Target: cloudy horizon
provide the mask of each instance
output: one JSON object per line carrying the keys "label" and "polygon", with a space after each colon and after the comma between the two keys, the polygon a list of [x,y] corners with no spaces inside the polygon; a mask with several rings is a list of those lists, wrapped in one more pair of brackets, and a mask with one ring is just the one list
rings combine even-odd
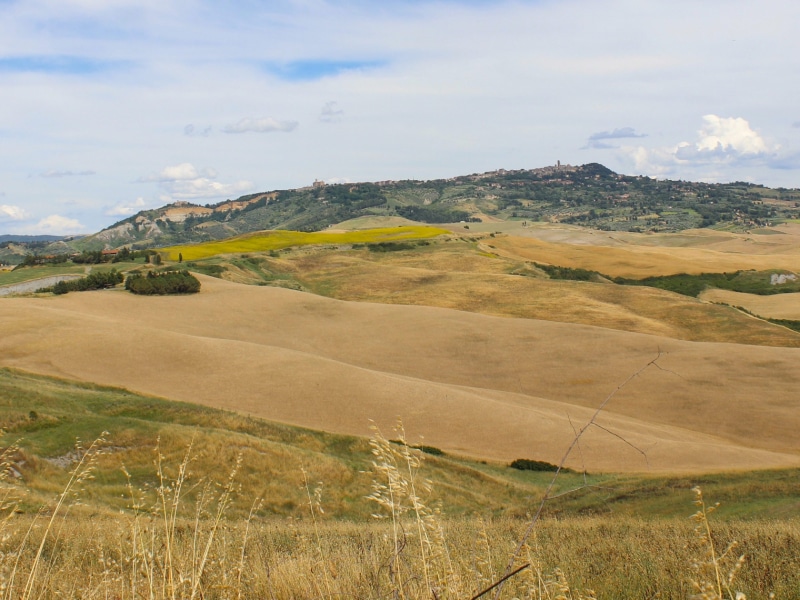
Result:
{"label": "cloudy horizon", "polygon": [[178,200],[208,204],[254,192],[302,187],[318,179],[331,182],[442,178],[484,171],[599,162],[620,173],[709,182],[747,181],[775,187],[800,187],[800,109],[796,105],[799,5],[785,1],[710,0],[706,2],[607,0],[388,0],[379,4],[360,0],[250,0],[234,3],[191,0],[0,0],[0,210],[0,234],[69,234],[94,232],[138,211]]}

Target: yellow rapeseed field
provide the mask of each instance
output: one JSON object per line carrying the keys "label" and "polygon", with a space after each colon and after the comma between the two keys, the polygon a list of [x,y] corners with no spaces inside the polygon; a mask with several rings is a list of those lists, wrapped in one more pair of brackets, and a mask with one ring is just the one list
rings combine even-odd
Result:
{"label": "yellow rapeseed field", "polygon": [[220,254],[255,252],[261,252],[299,246],[332,244],[337,245],[375,243],[427,239],[450,233],[449,231],[439,228],[427,226],[400,226],[402,227],[380,228],[357,231],[302,232],[283,230],[265,231],[236,237],[219,241],[190,245],[168,247],[161,250],[162,255],[169,260],[178,261],[180,256],[185,260],[198,260]]}

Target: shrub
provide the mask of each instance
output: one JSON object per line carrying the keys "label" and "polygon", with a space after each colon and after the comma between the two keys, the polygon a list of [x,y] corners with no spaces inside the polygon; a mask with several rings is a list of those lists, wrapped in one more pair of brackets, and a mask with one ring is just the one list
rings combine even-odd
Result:
{"label": "shrub", "polygon": [[419,450],[427,454],[437,456],[444,456],[446,452],[437,447],[426,445],[415,445],[414,448]]}
{"label": "shrub", "polygon": [[125,289],[133,293],[143,295],[159,295],[196,293],[200,291],[200,281],[184,269],[183,271],[168,271],[157,273],[150,271],[145,277],[138,273],[132,274],[125,280]]}
{"label": "shrub", "polygon": [[[516,459],[509,464],[510,468],[527,471],[550,472],[555,472],[558,470],[558,466],[542,461],[527,459]],[[568,471],[568,469],[562,468],[561,471]]]}
{"label": "shrub", "polygon": [[389,252],[406,250],[410,250],[414,248],[414,244],[403,242],[380,242],[366,245],[369,251],[376,252]]}
{"label": "shrub", "polygon": [[56,295],[62,295],[72,291],[85,291],[110,288],[115,286],[123,281],[123,274],[113,269],[106,273],[93,273],[83,278],[66,281],[60,281],[50,288],[44,288],[37,291],[44,292],[50,291]]}
{"label": "shrub", "polygon": [[565,267],[538,263],[534,262],[534,265],[545,272],[552,279],[566,280],[583,281],[591,281],[600,275],[597,272],[585,269]]}

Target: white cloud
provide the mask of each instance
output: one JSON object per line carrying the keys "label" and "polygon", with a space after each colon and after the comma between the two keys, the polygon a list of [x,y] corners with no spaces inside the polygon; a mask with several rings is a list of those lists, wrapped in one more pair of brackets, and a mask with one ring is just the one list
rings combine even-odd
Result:
{"label": "white cloud", "polygon": [[51,215],[42,219],[35,225],[28,228],[30,231],[43,234],[60,235],[66,235],[86,232],[86,227],[79,222],[78,220],[58,215]]}
{"label": "white cloud", "polygon": [[23,208],[11,205],[0,205],[0,221],[17,221],[27,219],[27,213]]}
{"label": "white cloud", "polygon": [[218,198],[235,198],[253,190],[255,185],[249,181],[241,181],[233,183],[220,183],[207,178],[200,177],[195,179],[170,182],[163,186],[171,198],[175,200],[184,200]]}
{"label": "white cloud", "polygon": [[746,119],[739,117],[722,117],[712,114],[702,116],[703,124],[694,141],[682,141],[673,146],[651,147],[637,146],[622,147],[623,152],[633,164],[636,172],[654,176],[668,177],[683,173],[705,181],[715,181],[731,177],[725,167],[738,168],[764,166],[774,169],[784,169],[797,162],[789,155],[782,155],[780,146],[771,142],[753,129]]}
{"label": "white cloud", "polygon": [[755,131],[751,127],[747,120],[740,118],[725,118],[710,114],[703,116],[704,125],[698,132],[698,139],[693,145],[686,142],[681,143],[676,154],[680,160],[687,156],[687,159],[706,157],[710,160],[728,160],[735,157],[762,155],[777,150],[777,147],[770,147],[766,141]]}
{"label": "white cloud", "polygon": [[165,194],[160,197],[163,201],[168,202],[179,200],[186,200],[222,198],[234,198],[254,190],[254,185],[251,181],[243,180],[231,183],[216,182],[217,172],[211,168],[198,169],[190,163],[182,163],[177,165],[165,167],[162,171],[144,178],[140,178],[139,182],[157,182]]}
{"label": "white cloud", "polygon": [[135,201],[128,203],[119,203],[107,209],[104,214],[108,216],[126,216],[134,214],[145,208],[146,204],[142,197],[138,197]]}
{"label": "white cloud", "polygon": [[216,173],[213,169],[205,168],[198,171],[191,163],[182,163],[174,166],[168,166],[158,173],[143,177],[138,180],[141,182],[164,182],[187,181],[193,180],[201,177],[216,178]]}
{"label": "white cloud", "polygon": [[233,134],[237,133],[254,132],[258,133],[281,132],[290,132],[297,128],[299,123],[296,121],[279,120],[271,118],[242,118],[237,123],[226,126],[222,131]]}

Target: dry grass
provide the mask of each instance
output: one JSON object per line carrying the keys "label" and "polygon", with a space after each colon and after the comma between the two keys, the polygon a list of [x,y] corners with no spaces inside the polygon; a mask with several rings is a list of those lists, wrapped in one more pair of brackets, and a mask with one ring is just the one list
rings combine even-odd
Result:
{"label": "dry grass", "polygon": [[[798,464],[797,432],[800,420],[795,389],[800,383],[798,349],[722,344],[699,344],[600,328],[522,319],[497,318],[443,309],[341,302],[287,290],[243,286],[203,277],[203,292],[191,297],[140,298],[114,291],[41,298],[7,299],[0,303],[0,364],[30,371],[118,386],[155,395],[235,410],[309,428],[360,435],[368,434],[366,419],[372,417],[385,429],[398,416],[433,445],[457,453],[509,461],[525,453],[554,463],[572,433],[571,419],[579,421],[602,396],[661,347],[664,371],[648,373],[618,397],[602,423],[648,450],[649,468],[659,472],[766,468]],[[586,439],[590,471],[644,471],[648,464],[613,437],[598,431]]]}
{"label": "dry grass", "polygon": [[[686,340],[800,347],[800,335],[746,316],[735,310],[652,288],[569,281],[555,281],[539,277],[512,275],[511,271],[535,273],[520,262],[490,256],[478,249],[473,250],[460,243],[450,243],[422,252],[376,254],[369,252],[336,253],[330,252],[304,253],[270,261],[271,268],[290,274],[308,290],[342,300],[440,307],[499,316],[585,324]],[[238,270],[231,267],[224,277],[233,281],[248,281]],[[485,241],[482,247],[492,250]]]}
{"label": "dry grass", "polygon": [[[523,454],[554,462],[572,433],[571,420],[583,418],[600,396],[660,349],[665,369],[642,376],[615,401],[602,423],[647,450],[649,464],[613,436],[597,431],[586,439],[591,471],[700,471],[788,466],[800,463],[798,398],[792,391],[800,384],[798,348],[759,347],[755,344],[795,345],[800,335],[726,308],[651,289],[547,280],[508,272],[533,273],[527,260],[549,261],[539,250],[553,253],[553,262],[614,272],[605,265],[579,262],[603,259],[605,249],[627,264],[664,270],[673,263],[713,261],[753,261],[776,267],[772,260],[797,260],[797,228],[780,228],[784,235],[750,236],[707,231],[668,236],[599,233],[560,227],[518,228],[518,236],[486,236],[479,242],[451,241],[406,252],[294,252],[265,260],[302,278],[310,289],[344,298],[391,303],[425,303],[440,307],[343,302],[287,290],[239,285],[203,277],[203,291],[194,297],[138,298],[116,291],[67,295],[59,298],[19,298],[0,301],[0,365],[127,388],[151,394],[235,410],[287,423],[348,434],[365,435],[370,416],[385,428],[398,416],[433,445],[455,453],[508,461]],[[247,279],[244,268],[235,275]]]}
{"label": "dry grass", "polygon": [[[395,588],[389,568],[395,554],[390,527],[384,523],[363,524],[321,523],[318,535],[310,522],[224,522],[224,528],[215,535],[201,577],[197,578],[197,541],[208,541],[211,522],[178,521],[168,564],[165,537],[158,516],[147,514],[136,518],[127,513],[118,517],[74,518],[60,522],[59,538],[50,545],[47,568],[40,574],[32,597],[49,598],[190,598],[194,587],[195,597],[243,599],[334,598],[391,598]],[[587,590],[593,590],[596,597],[619,600],[649,598],[690,598],[694,591],[692,562],[704,555],[688,521],[650,522],[632,520],[585,518],[567,522],[545,521],[523,557],[533,565],[508,581],[501,598],[543,599],[592,597]],[[795,566],[800,536],[796,523],[715,525],[713,533],[723,546],[733,539],[739,540],[738,550],[747,557],[733,584],[750,599],[793,598],[800,584]],[[447,588],[439,588],[438,598],[468,599],[485,588],[500,571],[521,523],[507,520],[446,520],[441,523],[449,554]],[[414,539],[408,539],[401,556],[407,574],[400,598],[433,598],[424,585],[424,566]],[[20,551],[19,573],[25,573],[34,558],[30,548]],[[15,532],[3,545],[9,549],[21,541]],[[26,519],[18,519],[13,527],[25,529]],[[20,598],[16,586],[5,598]],[[172,585],[163,576],[172,570]]]}
{"label": "dry grass", "polygon": [[785,225],[777,228],[784,235],[771,235],[736,234],[709,230],[700,230],[671,234],[656,235],[600,232],[566,227],[531,228],[508,236],[497,237],[493,243],[501,254],[506,257],[599,271],[608,275],[635,278],[682,273],[722,272],[752,269],[756,270],[781,269],[796,271],[800,269],[800,226]]}
{"label": "dry grass", "polygon": [[[370,498],[388,519],[371,524],[334,522],[326,519],[324,494],[317,485],[306,481],[308,503],[304,519],[264,520],[247,517],[231,521],[226,513],[236,489],[236,467],[214,480],[193,480],[190,473],[191,448],[169,477],[161,456],[156,461],[157,486],[128,490],[128,506],[116,515],[97,514],[71,493],[92,474],[92,450],[74,467],[72,483],[35,517],[14,515],[13,504],[5,504],[0,557],[0,595],[3,599],[72,597],[89,599],[264,598],[472,598],[499,580],[525,523],[507,519],[445,520],[430,508],[418,453],[377,436],[373,441],[375,461],[373,466],[374,490]],[[694,534],[689,519],[652,522],[610,517],[540,522],[514,567],[523,568],[505,582],[501,597],[540,600],[606,598],[690,598],[734,600],[740,591],[752,598],[793,597],[800,584],[796,563],[800,534],[797,521],[711,525],[708,511],[700,496]],[[738,553],[745,555],[729,576],[727,556],[719,551],[736,539]],[[4,477],[3,489],[9,499],[17,489]],[[190,498],[184,491],[190,488],[200,491]]]}
{"label": "dry grass", "polygon": [[786,293],[769,296],[763,296],[720,290],[708,290],[700,296],[703,301],[716,302],[745,308],[752,313],[767,318],[795,320],[800,320],[800,294],[794,293]]}

